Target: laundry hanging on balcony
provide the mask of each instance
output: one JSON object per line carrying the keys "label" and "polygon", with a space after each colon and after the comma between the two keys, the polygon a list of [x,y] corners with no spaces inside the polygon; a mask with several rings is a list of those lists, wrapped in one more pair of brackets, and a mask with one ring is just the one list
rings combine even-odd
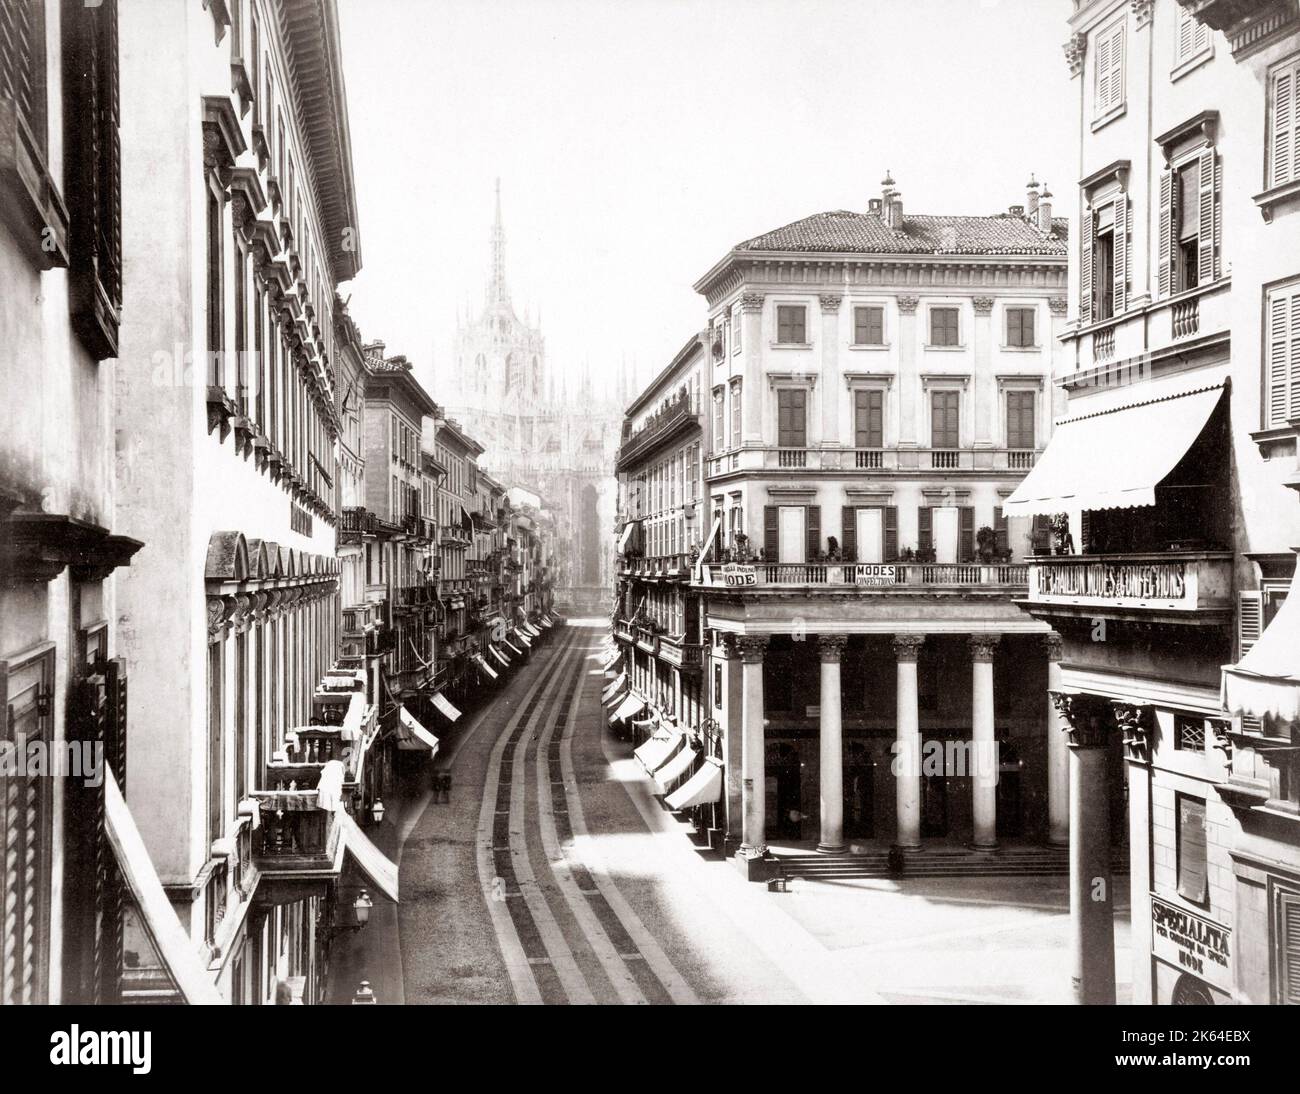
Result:
{"label": "laundry hanging on balcony", "polygon": [[1107,400],[1108,408],[1060,420],[1042,457],[1003,505],[1003,516],[1051,515],[1062,512],[1155,506],[1157,488],[1173,471],[1201,435],[1225,393],[1226,381],[1190,386],[1184,378],[1180,387],[1171,382],[1151,381],[1122,390],[1130,400],[1114,406],[1115,400]]}
{"label": "laundry hanging on balcony", "polygon": [[1285,723],[1300,721],[1300,558],[1286,598],[1259,638],[1237,664],[1224,666],[1222,677],[1222,698],[1224,707],[1231,713],[1255,718],[1271,717]]}

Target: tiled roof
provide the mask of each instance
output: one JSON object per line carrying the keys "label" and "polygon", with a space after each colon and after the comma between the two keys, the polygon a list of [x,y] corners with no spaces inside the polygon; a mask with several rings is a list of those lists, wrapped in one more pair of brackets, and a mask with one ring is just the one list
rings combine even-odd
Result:
{"label": "tiled roof", "polygon": [[879,214],[838,210],[812,215],[736,245],[736,251],[830,252],[839,253],[1034,255],[1065,256],[1069,220],[1053,217],[1051,234],[1045,233],[1022,217],[1009,214],[978,216],[905,215],[902,229],[889,227]]}

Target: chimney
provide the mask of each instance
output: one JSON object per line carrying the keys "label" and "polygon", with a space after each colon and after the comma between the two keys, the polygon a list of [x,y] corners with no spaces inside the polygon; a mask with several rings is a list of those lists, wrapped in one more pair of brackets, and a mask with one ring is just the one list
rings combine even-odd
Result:
{"label": "chimney", "polygon": [[1052,205],[1051,201],[1052,195],[1044,184],[1037,209],[1037,221],[1039,229],[1046,233],[1050,233],[1053,227],[1052,222]]}
{"label": "chimney", "polygon": [[871,198],[869,201],[869,213],[879,215],[882,213],[883,203],[881,198]]}
{"label": "chimney", "polygon": [[1032,174],[1026,188],[1027,192],[1027,199],[1025,209],[1027,217],[1031,219],[1036,218],[1039,201],[1038,183]]}
{"label": "chimney", "polygon": [[1025,210],[1023,205],[1011,205],[1008,210],[1009,214],[1014,217],[1023,218],[1025,214]]}
{"label": "chimney", "polygon": [[903,206],[900,192],[891,193],[890,201],[888,207],[888,223],[890,227],[901,231],[903,227]]}

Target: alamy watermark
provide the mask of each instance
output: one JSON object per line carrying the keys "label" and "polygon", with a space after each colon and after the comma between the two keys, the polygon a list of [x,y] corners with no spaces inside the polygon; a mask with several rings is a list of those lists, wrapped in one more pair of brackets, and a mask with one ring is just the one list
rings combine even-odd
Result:
{"label": "alamy watermark", "polygon": [[96,789],[103,785],[104,777],[104,752],[102,743],[89,741],[50,741],[37,738],[29,739],[19,732],[13,740],[0,741],[0,776],[25,778],[30,777],[53,777],[81,779],[85,788]]}

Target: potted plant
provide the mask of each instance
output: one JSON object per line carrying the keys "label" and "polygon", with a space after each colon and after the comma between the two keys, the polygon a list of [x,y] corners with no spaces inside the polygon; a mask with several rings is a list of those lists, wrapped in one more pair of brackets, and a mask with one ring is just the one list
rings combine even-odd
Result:
{"label": "potted plant", "polygon": [[1059,556],[1073,554],[1073,546],[1069,522],[1068,513],[1057,513],[1051,517],[1051,529],[1054,541],[1054,553]]}
{"label": "potted plant", "polygon": [[976,533],[976,539],[980,560],[986,564],[992,561],[996,550],[997,534],[991,526],[981,526]]}

